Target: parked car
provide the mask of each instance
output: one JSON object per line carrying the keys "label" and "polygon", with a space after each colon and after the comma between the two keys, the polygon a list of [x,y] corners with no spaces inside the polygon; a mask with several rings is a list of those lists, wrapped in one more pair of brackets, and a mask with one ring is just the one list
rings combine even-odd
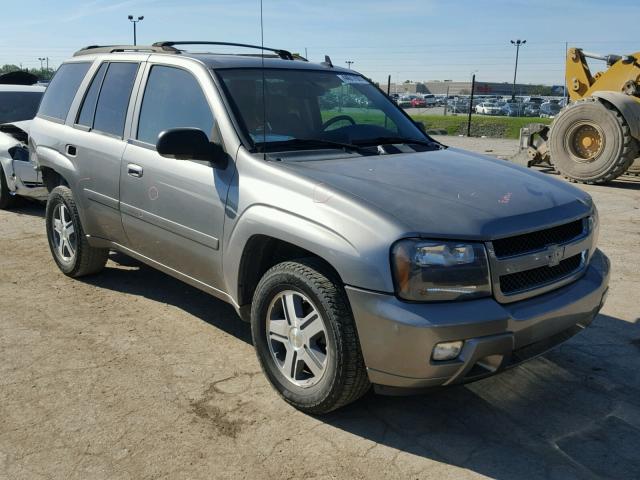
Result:
{"label": "parked car", "polygon": [[408,108],[412,107],[412,103],[413,97],[407,96],[408,95],[403,95],[401,96],[400,96],[398,101],[397,104],[402,108]]}
{"label": "parked car", "polygon": [[435,95],[431,94],[423,94],[422,97],[425,103],[426,107],[435,107],[437,104],[437,99]]}
{"label": "parked car", "polygon": [[427,105],[426,101],[421,97],[415,97],[410,100],[411,106],[411,107],[416,108],[425,108]]}
{"label": "parked car", "polygon": [[502,106],[502,111],[503,115],[514,117],[523,116],[524,114],[524,108],[522,103],[516,102],[507,101],[503,107]]}
{"label": "parked car", "polygon": [[523,115],[527,117],[538,117],[540,112],[540,108],[539,104],[535,103],[531,103],[529,104],[525,104],[524,109]]}
{"label": "parked car", "polygon": [[561,104],[553,102],[546,102],[540,105],[540,117],[552,118],[559,113],[562,108]]}
{"label": "parked car", "polygon": [[18,196],[24,196],[39,199],[46,199],[46,191],[43,187],[40,176],[30,161],[27,147],[29,126],[30,121],[35,115],[45,88],[41,86],[31,85],[14,85],[0,84],[0,209],[7,209],[14,206]]}
{"label": "parked car", "polygon": [[[298,60],[287,51],[277,49],[275,58],[252,55],[191,54],[180,42],[162,42],[138,52],[121,47],[88,47],[60,66],[30,127],[30,151],[50,191],[46,211],[46,232],[53,260],[64,274],[75,278],[100,272],[111,250],[122,252],[233,305],[241,318],[250,322],[257,357],[268,380],[287,402],[308,413],[325,413],[360,398],[373,384],[383,394],[473,381],[516,365],[571,337],[591,322],[603,304],[608,282],[609,261],[597,248],[598,213],[588,194],[562,181],[513,164],[442,145],[429,137],[373,84],[353,70]],[[319,96],[347,88],[371,103],[367,118],[320,108]]]}
{"label": "parked car", "polygon": [[501,110],[499,106],[495,103],[489,102],[484,102],[479,104],[475,108],[475,112],[479,114],[490,115],[496,115],[500,114]]}

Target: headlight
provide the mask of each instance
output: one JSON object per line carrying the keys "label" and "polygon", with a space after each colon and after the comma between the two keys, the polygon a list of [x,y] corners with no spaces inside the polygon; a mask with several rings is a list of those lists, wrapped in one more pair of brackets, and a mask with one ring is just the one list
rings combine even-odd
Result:
{"label": "headlight", "polygon": [[480,243],[473,243],[438,241],[428,241],[417,239],[408,239],[397,242],[392,249],[392,264],[397,293],[400,298],[412,301],[437,301],[469,299],[491,295],[488,262],[484,245]]}

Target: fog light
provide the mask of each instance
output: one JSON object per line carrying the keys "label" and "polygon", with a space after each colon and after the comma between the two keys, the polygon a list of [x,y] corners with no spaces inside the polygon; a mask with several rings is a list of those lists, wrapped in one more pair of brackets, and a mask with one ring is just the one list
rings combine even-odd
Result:
{"label": "fog light", "polygon": [[460,354],[463,345],[463,341],[453,341],[451,342],[444,342],[436,344],[433,350],[432,357],[433,361],[442,361],[455,359]]}

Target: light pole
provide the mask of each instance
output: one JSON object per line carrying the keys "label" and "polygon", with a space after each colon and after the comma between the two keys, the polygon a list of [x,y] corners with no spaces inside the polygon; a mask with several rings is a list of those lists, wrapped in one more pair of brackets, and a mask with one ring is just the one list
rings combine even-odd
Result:
{"label": "light pole", "polygon": [[135,20],[133,15],[128,15],[128,19],[133,23],[133,31],[134,39],[133,46],[137,45],[136,30],[136,24],[144,19],[144,16],[138,16]]}
{"label": "light pole", "polygon": [[348,69],[351,69],[351,65],[356,62],[348,60],[345,62],[348,66]]}
{"label": "light pole", "polygon": [[512,94],[512,100],[515,100],[516,86],[516,79],[518,62],[519,50],[520,46],[525,44],[527,40],[521,40],[519,39],[515,41],[511,39],[511,44],[512,44],[517,47],[516,48],[516,56],[515,63],[514,76]]}
{"label": "light pole", "polygon": [[40,62],[40,69],[42,72],[43,68],[43,62],[47,59],[44,57],[38,57],[38,59]]}

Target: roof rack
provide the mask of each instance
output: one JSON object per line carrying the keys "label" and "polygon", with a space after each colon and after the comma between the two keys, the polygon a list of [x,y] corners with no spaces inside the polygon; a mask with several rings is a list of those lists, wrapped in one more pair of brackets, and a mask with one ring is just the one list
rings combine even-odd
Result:
{"label": "roof rack", "polygon": [[[152,47],[163,48],[172,48],[178,45],[211,45],[234,46],[246,48],[250,48],[264,50],[273,52],[278,55],[281,59],[290,60],[295,60],[295,56],[289,51],[282,49],[277,49],[255,45],[236,43],[208,41],[165,41],[153,43]],[[297,56],[299,58],[303,58],[298,56]]]}
{"label": "roof rack", "polygon": [[166,46],[162,47],[153,45],[151,46],[129,45],[90,45],[75,52],[73,56],[78,56],[101,53],[132,52],[142,52],[165,53],[178,53],[181,52],[177,49]]}

